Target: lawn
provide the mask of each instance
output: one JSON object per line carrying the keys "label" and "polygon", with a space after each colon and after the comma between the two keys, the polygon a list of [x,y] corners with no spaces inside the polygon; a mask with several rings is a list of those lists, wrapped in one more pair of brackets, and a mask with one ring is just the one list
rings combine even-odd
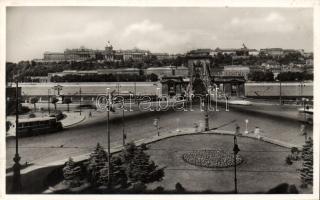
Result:
{"label": "lawn", "polygon": [[[166,190],[173,190],[177,182],[181,183],[187,190],[196,191],[211,190],[215,192],[221,193],[233,191],[234,187],[234,167],[224,168],[210,168],[194,166],[185,162],[182,158],[185,153],[197,150],[219,150],[232,153],[233,145],[233,137],[224,135],[199,134],[195,135],[180,136],[163,140],[149,145],[148,153],[151,157],[158,165],[166,167],[164,180],[154,183],[147,186],[151,189],[161,186]],[[310,188],[302,190],[300,187],[300,178],[298,170],[299,166],[299,162],[292,165],[287,165],[285,161],[286,156],[290,154],[290,149],[261,141],[244,137],[238,137],[238,143],[243,161],[237,168],[238,189],[239,193],[255,193],[266,192],[270,189],[282,183],[295,184],[300,193],[312,193]]]}

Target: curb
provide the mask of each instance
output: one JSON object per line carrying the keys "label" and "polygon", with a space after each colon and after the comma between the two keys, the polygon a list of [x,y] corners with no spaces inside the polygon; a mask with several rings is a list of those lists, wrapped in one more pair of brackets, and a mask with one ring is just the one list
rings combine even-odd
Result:
{"label": "curb", "polygon": [[77,125],[84,121],[86,118],[85,114],[80,121],[75,122],[75,123],[64,126],[62,127],[65,128],[69,128]]}

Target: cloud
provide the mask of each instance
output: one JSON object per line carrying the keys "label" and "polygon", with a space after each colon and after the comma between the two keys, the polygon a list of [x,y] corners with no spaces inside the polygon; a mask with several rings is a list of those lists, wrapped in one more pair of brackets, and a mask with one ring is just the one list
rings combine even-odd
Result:
{"label": "cloud", "polygon": [[280,14],[275,12],[272,12],[264,16],[256,17],[241,17],[243,18],[236,17],[232,18],[229,25],[226,26],[226,27],[230,25],[231,30],[232,29],[240,29],[238,30],[244,33],[266,33],[270,32],[274,33],[278,32],[282,33],[286,33],[290,32],[294,30],[294,26],[281,15]]}
{"label": "cloud", "polygon": [[139,22],[128,25],[124,30],[122,36],[121,34],[120,42],[123,46],[132,47],[132,45],[141,48],[148,49],[154,51],[164,51],[168,49],[177,49],[182,46],[187,44],[190,38],[190,34],[183,34],[183,32],[170,30],[165,28],[162,24],[148,20],[144,20]]}
{"label": "cloud", "polygon": [[77,25],[81,27],[76,28],[76,31],[66,32],[63,31],[49,35],[48,36],[39,38],[39,41],[43,42],[47,42],[54,41],[62,44],[66,42],[68,43],[72,43],[77,44],[77,46],[83,45],[78,42],[82,40],[85,44],[89,41],[93,42],[92,46],[96,46],[98,45],[93,43],[95,42],[94,41],[99,39],[101,43],[101,41],[107,40],[109,34],[113,32],[115,28],[114,24],[110,21],[97,21],[85,25],[83,28],[81,22]]}
{"label": "cloud", "polygon": [[152,23],[148,20],[144,20],[141,22],[132,24],[128,26],[125,30],[123,35],[125,36],[129,36],[132,34],[147,34],[158,31],[162,31],[163,29],[163,25],[161,24],[156,23]]}
{"label": "cloud", "polygon": [[273,12],[272,12],[264,19],[268,22],[285,22],[285,18],[277,13]]}

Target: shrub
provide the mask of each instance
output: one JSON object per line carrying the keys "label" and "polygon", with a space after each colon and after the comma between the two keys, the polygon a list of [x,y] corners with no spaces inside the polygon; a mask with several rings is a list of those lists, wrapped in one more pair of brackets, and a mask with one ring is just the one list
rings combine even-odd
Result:
{"label": "shrub", "polygon": [[9,121],[6,121],[6,132],[9,131],[9,130],[12,125],[13,124]]}
{"label": "shrub", "polygon": [[302,165],[302,169],[300,169],[300,175],[302,184],[301,187],[306,187],[310,184],[311,185],[313,185],[313,140],[309,137],[305,144],[303,146],[302,152],[302,156],[301,156],[303,161]]}
{"label": "shrub", "polygon": [[291,156],[289,154],[286,158],[286,164],[290,165],[294,164],[293,163],[291,159]]}
{"label": "shrub", "polygon": [[33,113],[31,113],[30,115],[29,113],[29,118],[35,118],[37,116]]}
{"label": "shrub", "polygon": [[184,193],[185,192],[185,188],[178,182],[177,184],[176,182],[175,189],[178,194],[179,193]]}
{"label": "shrub", "polygon": [[294,185],[290,185],[288,189],[288,193],[291,194],[299,194],[299,192],[296,186]]}
{"label": "shrub", "polygon": [[135,193],[143,193],[146,189],[146,185],[145,184],[141,182],[138,182],[133,184],[133,188],[132,188]]}
{"label": "shrub", "polygon": [[300,152],[298,148],[296,147],[292,147],[291,150],[291,155],[292,153],[291,158],[293,160],[299,160],[299,154]]}
{"label": "shrub", "polygon": [[144,150],[143,151],[148,149],[147,145],[144,143],[142,143],[140,147],[142,149],[140,150]]}
{"label": "shrub", "polygon": [[271,189],[266,193],[270,194],[298,194],[299,192],[296,187],[295,185],[290,185],[287,183],[282,183],[280,184],[275,187]]}
{"label": "shrub", "polygon": [[164,192],[164,188],[161,186],[159,186],[153,190],[153,192],[157,193],[160,194],[158,193],[163,193]]}

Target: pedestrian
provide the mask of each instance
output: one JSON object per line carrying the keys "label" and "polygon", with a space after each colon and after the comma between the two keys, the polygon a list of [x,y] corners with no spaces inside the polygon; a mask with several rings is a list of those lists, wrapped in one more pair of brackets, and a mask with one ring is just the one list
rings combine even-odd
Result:
{"label": "pedestrian", "polygon": [[89,112],[89,116],[91,119],[92,115],[91,111],[89,111]]}
{"label": "pedestrian", "polygon": [[254,135],[258,137],[260,134],[260,128],[259,127],[255,127],[254,131]]}
{"label": "pedestrian", "polygon": [[196,132],[198,132],[199,125],[197,124],[199,123],[194,123],[194,127]]}

